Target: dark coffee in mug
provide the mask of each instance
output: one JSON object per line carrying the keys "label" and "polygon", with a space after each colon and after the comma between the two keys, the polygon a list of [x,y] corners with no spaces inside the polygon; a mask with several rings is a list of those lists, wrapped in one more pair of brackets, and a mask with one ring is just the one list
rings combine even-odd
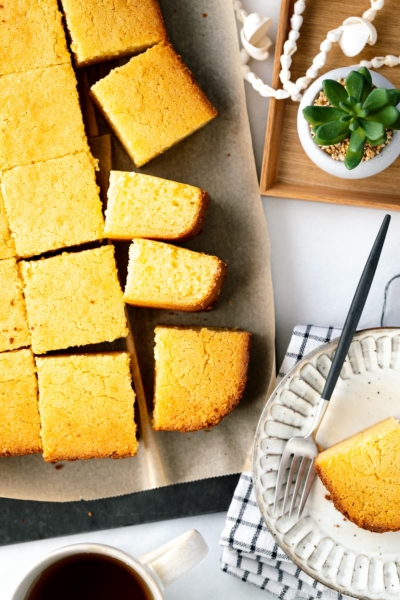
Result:
{"label": "dark coffee in mug", "polygon": [[150,600],[154,598],[147,584],[141,576],[124,563],[119,560],[107,555],[84,553],[69,556],[56,562],[45,569],[27,594],[26,600]]}

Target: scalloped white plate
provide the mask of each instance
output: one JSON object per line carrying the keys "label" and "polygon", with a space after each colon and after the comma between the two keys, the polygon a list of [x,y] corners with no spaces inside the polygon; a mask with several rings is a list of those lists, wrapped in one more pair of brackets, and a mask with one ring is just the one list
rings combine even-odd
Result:
{"label": "scalloped white plate", "polygon": [[[305,435],[309,430],[316,405],[320,397],[337,343],[333,340],[308,355],[291,370],[274,391],[261,416],[256,434],[253,458],[253,476],[258,504],[268,529],[290,559],[312,577],[328,587],[354,597],[371,600],[391,600],[400,598],[400,531],[381,534],[365,531],[344,518],[328,498],[328,493],[317,476],[300,521],[283,516],[272,517],[272,512],[277,470],[285,441],[296,435]],[[400,328],[383,328],[358,332],[350,348],[348,356],[317,437],[317,441],[326,448],[390,416],[400,418]]]}

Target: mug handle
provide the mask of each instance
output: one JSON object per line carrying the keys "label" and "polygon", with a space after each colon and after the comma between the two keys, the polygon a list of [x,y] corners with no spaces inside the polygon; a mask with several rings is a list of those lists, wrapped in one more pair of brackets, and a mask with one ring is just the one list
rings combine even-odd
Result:
{"label": "mug handle", "polygon": [[163,589],[197,565],[208,553],[208,547],[204,539],[197,530],[192,529],[174,539],[160,547],[140,557],[139,561],[145,565],[153,573],[155,573]]}

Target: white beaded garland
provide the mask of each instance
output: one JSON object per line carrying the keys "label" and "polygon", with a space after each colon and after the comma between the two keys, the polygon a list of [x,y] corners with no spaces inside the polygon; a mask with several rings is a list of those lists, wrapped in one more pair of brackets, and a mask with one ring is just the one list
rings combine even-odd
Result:
{"label": "white beaded garland", "polygon": [[[318,75],[319,71],[326,63],[328,52],[332,49],[332,44],[340,41],[343,51],[348,55],[352,55],[344,45],[344,31],[351,21],[361,22],[364,18],[364,25],[370,33],[370,37],[365,39],[365,43],[374,44],[376,40],[376,29],[370,24],[375,19],[377,12],[384,7],[384,0],[370,0],[371,7],[363,13],[362,18],[347,19],[342,26],[328,32],[325,39],[320,45],[320,51],[314,58],[312,64],[308,69],[305,76],[298,78],[296,82],[292,82],[290,69],[293,55],[297,50],[297,42],[300,36],[300,30],[303,23],[303,13],[306,7],[306,0],[297,0],[294,5],[294,11],[290,21],[291,29],[283,48],[283,53],[280,59],[281,69],[279,76],[283,89],[276,90],[270,86],[266,85],[262,80],[251,71],[247,64],[251,55],[260,61],[268,56],[268,49],[271,42],[267,37],[263,37],[264,48],[253,48],[246,39],[246,49],[242,48],[240,54],[242,66],[241,67],[244,79],[250,83],[254,89],[264,97],[273,97],[277,99],[285,99],[290,97],[294,101],[300,101],[302,97],[301,91],[307,88]],[[392,67],[400,64],[400,56],[388,55],[373,58],[371,61],[363,60],[359,63],[368,68],[378,68],[384,65]],[[243,23],[246,21],[245,30],[249,23],[250,18],[256,23],[263,21],[261,15],[249,14],[245,11],[242,3],[238,0],[233,0],[233,5],[238,20]],[[357,47],[352,46],[353,55],[360,51]],[[269,23],[264,30],[259,29],[258,32],[264,32],[269,27]],[[242,44],[243,42],[243,29],[242,31]]]}

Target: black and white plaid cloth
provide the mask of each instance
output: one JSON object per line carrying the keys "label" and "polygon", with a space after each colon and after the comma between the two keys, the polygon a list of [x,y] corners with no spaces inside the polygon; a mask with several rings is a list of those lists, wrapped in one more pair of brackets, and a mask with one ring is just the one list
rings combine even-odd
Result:
{"label": "black and white plaid cloth", "polygon": [[[346,596],[329,589],[317,582],[297,567],[283,552],[269,533],[263,521],[256,502],[251,473],[243,473],[236,488],[228,513],[225,527],[219,544],[223,547],[221,560],[223,571],[259,587],[267,592],[269,597],[287,600],[312,600],[318,598],[336,600],[346,600]],[[316,348],[340,335],[342,329],[331,327],[319,327],[308,325],[295,327],[278,378],[282,378],[299,360]]]}

